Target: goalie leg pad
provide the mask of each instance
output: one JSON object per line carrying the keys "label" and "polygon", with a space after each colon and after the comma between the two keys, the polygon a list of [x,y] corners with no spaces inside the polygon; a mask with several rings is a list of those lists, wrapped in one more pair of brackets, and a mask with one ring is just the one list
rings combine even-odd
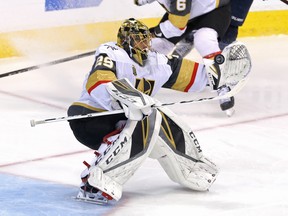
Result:
{"label": "goalie leg pad", "polygon": [[215,181],[218,173],[218,170],[215,164],[210,162],[208,159],[203,156],[200,160],[196,160],[176,153],[163,142],[161,146],[161,140],[158,140],[157,146],[158,148],[158,143],[164,156],[158,159],[159,162],[171,180],[193,190],[202,191],[207,191]]}
{"label": "goalie leg pad", "polygon": [[150,155],[151,158],[157,159],[171,180],[194,190],[203,191],[208,190],[216,179],[218,172],[217,166],[203,155],[201,148],[197,139],[191,129],[172,112],[164,106],[158,109],[161,111],[163,120],[162,121],[161,130],[159,134],[160,135]]}
{"label": "goalie leg pad", "polygon": [[[129,180],[130,178],[140,166],[148,156],[152,150],[157,140],[160,128],[161,120],[161,114],[154,108],[152,114],[140,121],[134,121],[128,120],[124,128],[116,141],[109,146],[97,160],[94,166],[91,167],[91,171],[95,169],[95,175],[90,175],[88,181],[92,186],[97,188],[99,187],[107,189],[107,193],[114,198],[119,200],[121,196],[120,190],[123,190],[118,185],[122,186],[125,182]],[[102,175],[103,185],[107,182],[107,186],[103,186],[99,182],[100,186],[96,183]],[[103,174],[98,173],[99,169],[103,171]],[[109,194],[112,190],[114,194]],[[109,185],[111,182],[112,186]],[[92,167],[97,167],[97,169]]]}

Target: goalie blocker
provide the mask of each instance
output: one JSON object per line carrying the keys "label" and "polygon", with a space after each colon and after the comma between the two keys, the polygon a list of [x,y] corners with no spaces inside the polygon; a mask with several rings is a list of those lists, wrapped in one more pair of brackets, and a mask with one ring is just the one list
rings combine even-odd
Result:
{"label": "goalie blocker", "polygon": [[[88,180],[89,184],[94,187],[103,192],[116,201],[120,199],[122,195],[122,187],[132,176],[145,160],[148,157],[157,159],[171,180],[179,184],[194,190],[201,191],[205,191],[209,189],[215,180],[218,172],[217,166],[203,155],[200,145],[191,129],[172,112],[167,108],[163,107],[151,109],[151,105],[155,103],[153,99],[137,90],[126,80],[119,80],[108,85],[108,92],[121,103],[134,108],[133,110],[141,110],[143,120],[137,121],[128,119],[124,128],[119,134],[113,138],[114,140],[95,160],[89,169],[90,173]],[[115,86],[125,86],[125,88],[118,88],[115,91]],[[150,108],[147,116],[148,103]],[[127,97],[123,96],[127,93]]]}

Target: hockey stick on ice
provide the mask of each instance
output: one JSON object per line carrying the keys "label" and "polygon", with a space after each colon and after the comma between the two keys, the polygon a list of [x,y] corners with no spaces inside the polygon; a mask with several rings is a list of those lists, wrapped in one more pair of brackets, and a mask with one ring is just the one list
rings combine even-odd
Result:
{"label": "hockey stick on ice", "polygon": [[[155,108],[165,106],[169,106],[179,104],[185,104],[198,103],[207,101],[211,101],[223,99],[231,97],[237,94],[244,86],[248,80],[248,76],[238,82],[236,86],[233,87],[230,91],[225,94],[221,96],[210,97],[197,99],[183,101],[177,102],[165,103],[159,104],[152,106]],[[55,122],[72,120],[79,119],[97,117],[107,115],[111,115],[123,113],[125,112],[122,110],[115,110],[113,111],[109,111],[96,113],[92,113],[84,115],[79,115],[64,117],[52,118],[40,120],[30,120],[30,123],[31,127],[35,127],[37,125],[47,123],[51,123]]]}
{"label": "hockey stick on ice", "polygon": [[91,51],[84,53],[68,57],[60,59],[45,63],[24,68],[12,71],[6,73],[0,74],[0,78],[6,77],[9,76],[14,75],[25,72],[42,68],[42,67],[46,67],[62,63],[78,59],[92,55],[96,52],[94,51]]}

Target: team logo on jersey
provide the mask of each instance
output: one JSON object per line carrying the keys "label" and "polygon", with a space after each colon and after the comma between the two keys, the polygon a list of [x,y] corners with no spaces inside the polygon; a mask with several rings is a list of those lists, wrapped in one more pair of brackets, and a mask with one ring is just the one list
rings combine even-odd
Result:
{"label": "team logo on jersey", "polygon": [[136,66],[132,65],[132,69],[134,77],[135,76],[137,76],[137,72],[135,67]]}
{"label": "team logo on jersey", "polygon": [[147,80],[143,78],[141,79],[137,78],[136,81],[135,88],[144,93],[145,94],[149,95],[149,97],[152,93],[154,88],[155,82],[154,80]]}

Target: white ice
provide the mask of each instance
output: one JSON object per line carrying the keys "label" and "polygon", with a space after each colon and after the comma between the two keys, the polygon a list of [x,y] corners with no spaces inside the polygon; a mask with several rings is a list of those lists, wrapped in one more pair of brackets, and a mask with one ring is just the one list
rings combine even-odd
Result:
{"label": "white ice", "polygon": [[[229,118],[221,111],[217,101],[173,106],[169,107],[188,123],[194,131],[202,147],[204,154],[213,160],[221,170],[218,178],[209,192],[196,192],[182,187],[169,179],[156,161],[149,158],[124,187],[123,197],[118,203],[103,207],[74,201],[71,197],[77,194],[80,181],[79,174],[86,167],[82,164],[82,160],[91,161],[94,152],[76,141],[66,121],[40,125],[34,128],[30,127],[30,120],[66,116],[66,109],[79,96],[84,75],[89,71],[93,61],[93,56],[11,76],[0,78],[0,132],[0,200],[1,206],[0,215],[122,215],[144,216],[164,215],[227,216],[284,216],[288,215],[288,84],[288,36],[280,36],[244,38],[239,39],[246,44],[251,54],[253,65],[251,79],[241,92],[236,96],[235,115]],[[0,60],[0,74],[6,72],[75,54],[70,53],[65,55],[47,56],[39,54],[23,59],[17,58]],[[204,93],[190,95],[173,91],[162,90],[157,97],[163,102],[170,102],[202,97]]]}

